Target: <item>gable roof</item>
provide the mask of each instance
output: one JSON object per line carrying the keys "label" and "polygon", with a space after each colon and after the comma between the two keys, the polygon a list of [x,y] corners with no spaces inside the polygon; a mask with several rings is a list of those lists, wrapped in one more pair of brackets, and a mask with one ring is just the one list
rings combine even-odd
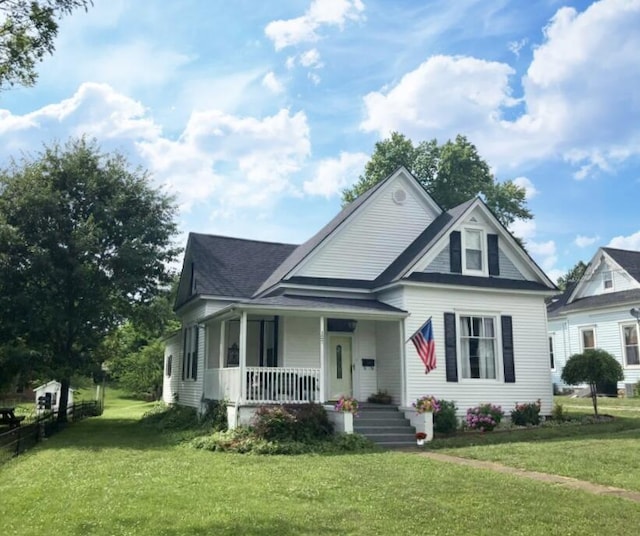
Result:
{"label": "gable roof", "polygon": [[569,303],[565,303],[551,308],[547,308],[549,318],[560,316],[566,313],[583,310],[637,304],[640,300],[640,289],[633,289],[617,292],[613,292],[581,298]]}
{"label": "gable roof", "polygon": [[189,287],[190,281],[181,281],[175,307],[176,309],[197,295],[212,295],[239,298],[250,297],[273,271],[296,249],[297,245],[243,239],[223,236],[190,233],[181,278],[191,278],[189,263],[193,263],[193,293]]}
{"label": "gable roof", "polygon": [[401,172],[403,172],[418,184],[420,188],[436,208],[442,210],[439,206],[428,194],[411,173],[402,166],[395,170],[392,174],[372,187],[343,208],[334,218],[319,231],[304,243],[296,248],[292,253],[270,276],[260,287],[255,294],[257,296],[271,288],[282,280],[328,238],[344,222],[349,218],[373,196],[378,191],[386,184]]}
{"label": "gable roof", "polygon": [[637,281],[640,282],[640,252],[607,247],[600,248],[605,252],[627,272],[632,277]]}

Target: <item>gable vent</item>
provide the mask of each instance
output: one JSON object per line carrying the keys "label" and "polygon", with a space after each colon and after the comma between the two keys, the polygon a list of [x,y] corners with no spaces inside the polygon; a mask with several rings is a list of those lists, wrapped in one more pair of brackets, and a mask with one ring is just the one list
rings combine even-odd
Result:
{"label": "gable vent", "polygon": [[394,203],[398,205],[403,205],[405,202],[407,198],[407,194],[406,193],[403,189],[399,188],[392,193],[392,198]]}

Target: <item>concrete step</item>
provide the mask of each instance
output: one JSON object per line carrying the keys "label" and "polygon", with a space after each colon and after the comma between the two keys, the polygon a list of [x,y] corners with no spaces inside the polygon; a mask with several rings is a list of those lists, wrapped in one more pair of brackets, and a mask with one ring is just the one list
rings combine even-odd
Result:
{"label": "concrete step", "polygon": [[401,426],[354,426],[354,431],[359,434],[366,435],[383,433],[388,434],[404,434],[409,433],[414,434],[413,429],[409,426]]}

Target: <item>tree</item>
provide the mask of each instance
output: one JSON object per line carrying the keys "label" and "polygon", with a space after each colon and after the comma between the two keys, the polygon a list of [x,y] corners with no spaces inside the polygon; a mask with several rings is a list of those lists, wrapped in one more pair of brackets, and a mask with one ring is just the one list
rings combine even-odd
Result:
{"label": "tree", "polygon": [[17,84],[28,86],[34,85],[37,76],[35,69],[36,64],[42,60],[46,54],[52,54],[55,48],[54,41],[58,32],[58,26],[57,19],[69,14],[79,8],[88,9],[89,5],[93,5],[93,0],[0,0],[0,88]]}
{"label": "tree", "polygon": [[465,136],[457,135],[455,141],[450,140],[439,146],[436,140],[422,141],[415,147],[411,140],[399,133],[393,132],[390,137],[376,143],[372,156],[365,166],[364,173],[353,187],[343,191],[343,203],[349,203],[395,171],[401,165],[406,167],[441,206],[447,210],[480,194],[502,223],[507,227],[517,218],[531,220],[532,214],[526,207],[525,190],[511,181],[497,182],[491,172],[488,164],[480,157],[475,146]]}
{"label": "tree", "polygon": [[28,349],[38,354],[40,366],[52,371],[62,384],[59,419],[66,420],[67,388],[72,374],[86,372],[96,365],[95,350],[106,335],[134,312],[137,306],[151,302],[161,286],[170,282],[166,264],[173,260],[179,251],[170,243],[176,231],[174,217],[176,208],[172,198],[150,186],[147,174],[139,169],[131,171],[124,157],[117,154],[102,154],[96,143],[81,139],[69,141],[65,146],[46,147],[36,158],[25,158],[0,175],[0,345],[22,340]]}
{"label": "tree", "polygon": [[584,274],[586,270],[588,265],[582,261],[578,261],[578,262],[562,276],[558,278],[557,283],[558,288],[564,291],[570,283],[574,283],[580,280]]}
{"label": "tree", "polygon": [[601,349],[587,349],[583,353],[570,356],[566,363],[561,375],[562,380],[569,385],[574,385],[585,383],[589,384],[594,410],[594,414],[598,416],[597,401],[597,384],[617,382],[623,380],[624,376],[622,368],[619,362],[609,353]]}

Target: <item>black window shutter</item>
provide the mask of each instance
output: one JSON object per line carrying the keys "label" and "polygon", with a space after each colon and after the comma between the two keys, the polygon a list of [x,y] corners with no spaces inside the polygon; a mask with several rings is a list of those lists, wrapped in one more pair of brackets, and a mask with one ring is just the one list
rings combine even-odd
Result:
{"label": "black window shutter", "polygon": [[462,273],[461,237],[461,233],[458,231],[454,231],[450,233],[450,271],[453,273]]}
{"label": "black window shutter", "polygon": [[183,343],[182,366],[182,380],[185,380],[186,376],[186,371],[187,351],[188,351],[187,346],[188,333],[188,329],[183,329]]}
{"label": "black window shutter", "polygon": [[458,382],[456,342],[456,332],[455,313],[444,313],[445,339],[445,354],[446,376],[447,382]]}
{"label": "black window shutter", "polygon": [[487,234],[488,260],[488,267],[489,275],[496,276],[500,276],[499,258],[498,239],[498,235],[494,234]]}
{"label": "black window shutter", "polygon": [[505,383],[515,383],[516,379],[515,374],[514,351],[512,329],[512,316],[501,316],[502,338],[503,359],[504,373],[504,379]]}
{"label": "black window shutter", "polygon": [[197,379],[198,356],[199,342],[199,333],[200,329],[197,325],[193,326],[194,334],[194,338],[195,342],[194,347],[192,354],[192,377],[194,380]]}

